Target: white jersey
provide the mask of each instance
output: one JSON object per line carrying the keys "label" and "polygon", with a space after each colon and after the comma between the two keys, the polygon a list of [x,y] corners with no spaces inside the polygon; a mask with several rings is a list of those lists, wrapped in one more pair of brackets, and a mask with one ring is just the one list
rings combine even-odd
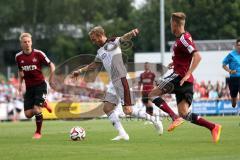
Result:
{"label": "white jersey", "polygon": [[122,57],[122,52],[120,46],[120,37],[118,37],[112,40],[107,40],[107,42],[102,47],[98,49],[97,54],[95,60],[95,62],[101,62],[108,73],[112,81],[114,81],[126,76],[127,75],[127,71],[124,65]]}

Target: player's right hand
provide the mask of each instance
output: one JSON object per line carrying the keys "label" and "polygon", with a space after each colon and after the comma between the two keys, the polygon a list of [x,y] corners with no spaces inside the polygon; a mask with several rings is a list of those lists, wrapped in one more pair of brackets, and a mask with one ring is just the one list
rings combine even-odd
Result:
{"label": "player's right hand", "polygon": [[77,78],[80,74],[79,70],[75,71],[74,70],[71,74],[71,78]]}
{"label": "player's right hand", "polygon": [[169,63],[167,67],[169,68],[167,69],[173,69],[174,68],[173,63]]}

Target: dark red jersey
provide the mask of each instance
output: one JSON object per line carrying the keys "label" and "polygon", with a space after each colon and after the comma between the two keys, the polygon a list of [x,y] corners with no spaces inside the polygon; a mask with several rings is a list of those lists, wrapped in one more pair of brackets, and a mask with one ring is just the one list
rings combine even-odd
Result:
{"label": "dark red jersey", "polygon": [[44,82],[45,80],[43,74],[41,70],[42,69],[42,65],[49,65],[51,61],[48,59],[46,55],[42,51],[35,49],[33,49],[32,53],[28,54],[26,54],[22,51],[18,53],[17,53],[15,58],[19,69],[21,71],[23,71],[24,75],[23,80],[24,78],[25,82],[27,88],[38,85]]}
{"label": "dark red jersey", "polygon": [[140,78],[140,82],[143,86],[142,94],[143,93],[148,93],[146,94],[150,93],[151,89],[152,90],[154,86],[153,84],[155,79],[155,74],[153,72],[149,71],[143,71],[145,72],[141,73]]}
{"label": "dark red jersey", "polygon": [[[189,69],[192,59],[193,53],[197,51],[194,43],[190,34],[191,33],[186,32],[179,37],[177,37],[175,43],[173,47],[173,54],[172,61],[173,59],[174,72],[181,76],[183,78]],[[191,75],[189,79],[186,81],[193,83],[194,79],[192,75]]]}

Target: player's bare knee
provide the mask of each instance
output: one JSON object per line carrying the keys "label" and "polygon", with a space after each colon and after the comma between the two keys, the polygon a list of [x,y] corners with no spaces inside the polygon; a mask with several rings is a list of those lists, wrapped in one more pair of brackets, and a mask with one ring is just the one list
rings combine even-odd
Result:
{"label": "player's bare knee", "polygon": [[151,96],[152,98],[154,96],[152,90],[148,95],[151,100]]}
{"label": "player's bare knee", "polygon": [[127,110],[123,110],[124,114],[129,115],[131,115],[131,111]]}
{"label": "player's bare knee", "polygon": [[25,112],[26,119],[27,117],[28,119],[33,117],[33,114],[31,113],[27,113]]}
{"label": "player's bare knee", "polygon": [[103,110],[105,114],[109,114],[112,110],[112,109],[108,107],[104,107]]}
{"label": "player's bare knee", "polygon": [[131,107],[130,106],[126,106],[123,108],[123,112],[127,115],[131,115],[132,113]]}
{"label": "player's bare knee", "polygon": [[35,106],[33,110],[33,114],[35,115],[41,113],[41,108],[36,106]]}
{"label": "player's bare knee", "polygon": [[148,96],[152,101],[153,97],[160,96],[161,95],[161,91],[160,88],[156,87],[148,94]]}
{"label": "player's bare knee", "polygon": [[181,109],[178,109],[179,116],[182,117],[186,117],[188,113],[188,109],[184,108],[179,108]]}
{"label": "player's bare knee", "polygon": [[113,104],[109,103],[105,103],[103,109],[104,113],[107,114],[108,114],[113,111],[113,110],[115,106]]}
{"label": "player's bare knee", "polygon": [[187,112],[183,111],[178,111],[180,117],[184,118],[189,114]]}

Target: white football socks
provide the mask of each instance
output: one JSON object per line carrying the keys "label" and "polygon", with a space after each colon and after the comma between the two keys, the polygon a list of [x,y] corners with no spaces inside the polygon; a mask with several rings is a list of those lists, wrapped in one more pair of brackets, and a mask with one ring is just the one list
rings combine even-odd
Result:
{"label": "white football socks", "polygon": [[158,117],[156,116],[152,116],[147,113],[146,112],[146,111],[140,109],[135,107],[132,107],[132,115],[135,117],[143,119],[150,121],[154,123],[157,121],[158,121]]}
{"label": "white football socks", "polygon": [[115,128],[119,133],[119,135],[126,135],[127,134],[121,123],[118,113],[114,110],[115,111],[112,111],[108,117],[111,122]]}

